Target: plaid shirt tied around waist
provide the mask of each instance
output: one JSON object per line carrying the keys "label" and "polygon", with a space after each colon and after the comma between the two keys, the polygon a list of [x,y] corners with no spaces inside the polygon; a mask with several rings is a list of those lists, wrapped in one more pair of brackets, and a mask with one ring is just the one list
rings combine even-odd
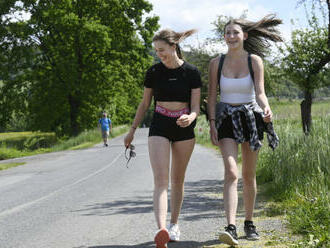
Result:
{"label": "plaid shirt tied around waist", "polygon": [[[248,130],[250,134],[249,144],[251,149],[255,151],[261,148],[262,144],[258,136],[258,132],[254,113],[262,115],[263,112],[256,102],[234,106],[222,102],[218,102],[216,108],[216,127],[218,131],[223,121],[226,117],[230,116],[232,117],[233,131],[234,138],[237,143],[242,143],[245,141],[244,139],[242,122],[240,113],[244,114],[246,119]],[[274,150],[278,146],[279,142],[279,138],[275,132],[273,126],[272,122],[267,123],[263,122],[263,132],[266,132],[267,134],[268,145]]]}

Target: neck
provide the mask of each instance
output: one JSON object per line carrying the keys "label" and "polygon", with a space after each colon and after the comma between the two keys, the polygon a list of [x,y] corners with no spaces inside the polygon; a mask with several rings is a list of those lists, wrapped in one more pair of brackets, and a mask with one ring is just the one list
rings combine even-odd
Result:
{"label": "neck", "polygon": [[166,67],[171,68],[177,68],[181,66],[184,62],[184,61],[177,56],[176,56],[171,60],[169,61],[164,63]]}
{"label": "neck", "polygon": [[243,49],[229,49],[227,53],[227,56],[234,59],[237,58],[241,58],[241,57],[246,55],[248,53]]}

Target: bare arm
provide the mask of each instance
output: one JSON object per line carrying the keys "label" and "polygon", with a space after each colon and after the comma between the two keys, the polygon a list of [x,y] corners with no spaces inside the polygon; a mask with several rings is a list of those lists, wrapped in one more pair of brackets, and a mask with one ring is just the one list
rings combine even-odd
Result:
{"label": "bare arm", "polygon": [[141,102],[138,107],[134,120],[128,134],[126,136],[124,140],[124,143],[125,147],[128,147],[131,143],[134,137],[134,134],[136,129],[142,120],[146,112],[150,106],[151,100],[152,100],[153,92],[152,88],[144,88],[144,92],[142,101]]}
{"label": "bare arm", "polygon": [[211,140],[214,145],[218,145],[218,133],[216,129],[215,122],[215,110],[217,94],[217,83],[218,85],[217,78],[217,73],[219,62],[219,57],[216,57],[210,61],[209,68],[209,75],[208,96],[208,100],[207,109],[209,117],[210,125],[210,130]]}
{"label": "bare arm", "polygon": [[252,60],[252,64],[254,72],[255,88],[256,96],[256,100],[259,106],[261,107],[265,114],[264,119],[267,122],[271,121],[272,115],[272,114],[268,101],[268,99],[265,93],[264,84],[264,68],[262,59],[258,56],[257,55],[253,55],[251,56]]}
{"label": "bare arm", "polygon": [[195,120],[199,114],[200,110],[200,101],[201,89],[199,88],[195,88],[197,89],[192,89],[191,94],[191,109],[190,116],[191,116],[193,120]]}
{"label": "bare arm", "polygon": [[189,115],[185,114],[179,117],[176,122],[180,127],[186,127],[190,125],[197,117],[199,115],[200,109],[200,98],[201,92],[200,88],[196,88],[191,90],[191,101],[190,103],[191,111]]}

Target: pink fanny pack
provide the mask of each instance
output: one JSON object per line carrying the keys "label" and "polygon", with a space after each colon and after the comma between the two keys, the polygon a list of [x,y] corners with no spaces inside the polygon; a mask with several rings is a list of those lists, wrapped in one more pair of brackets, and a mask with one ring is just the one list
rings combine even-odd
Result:
{"label": "pink fanny pack", "polygon": [[179,117],[184,114],[189,114],[189,108],[185,108],[180,110],[174,110],[176,111],[169,110],[165,108],[158,105],[156,105],[155,112],[156,112],[162,115],[169,117]]}

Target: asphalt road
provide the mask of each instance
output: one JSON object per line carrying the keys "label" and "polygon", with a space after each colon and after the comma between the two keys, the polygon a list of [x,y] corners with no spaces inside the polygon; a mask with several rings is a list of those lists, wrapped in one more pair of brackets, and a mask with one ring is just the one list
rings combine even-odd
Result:
{"label": "asphalt road", "polygon": [[[100,144],[87,150],[67,151],[16,159],[12,161],[24,161],[28,164],[0,172],[0,248],[39,247],[48,248],[52,247],[127,248],[145,248],[154,247],[153,239],[156,228],[152,207],[152,193],[153,183],[147,148],[147,129],[139,129],[136,133],[134,143],[136,147],[137,157],[133,157],[127,169],[124,155],[123,136],[110,140],[109,147],[104,147]],[[169,248],[195,248],[218,243],[216,234],[225,224],[223,213],[223,203],[219,196],[222,191],[223,168],[221,158],[218,153],[212,150],[196,145],[186,173],[184,202],[180,218],[181,242],[169,244]]]}

